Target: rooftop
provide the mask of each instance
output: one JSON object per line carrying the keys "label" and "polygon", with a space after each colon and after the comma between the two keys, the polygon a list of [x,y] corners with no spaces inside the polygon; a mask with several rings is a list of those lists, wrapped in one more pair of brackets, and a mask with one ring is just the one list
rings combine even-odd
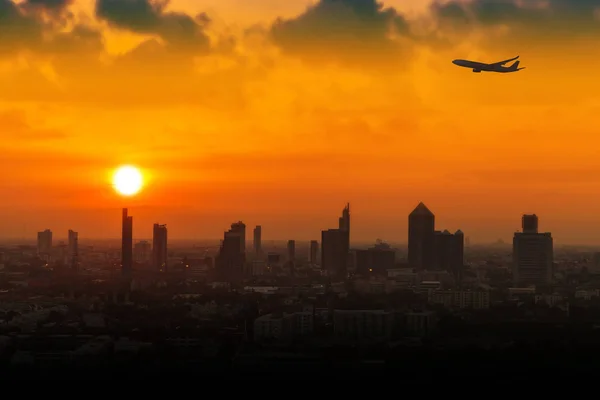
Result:
{"label": "rooftop", "polygon": [[410,215],[429,216],[434,216],[434,215],[427,207],[423,202],[420,202],[417,206],[411,213]]}

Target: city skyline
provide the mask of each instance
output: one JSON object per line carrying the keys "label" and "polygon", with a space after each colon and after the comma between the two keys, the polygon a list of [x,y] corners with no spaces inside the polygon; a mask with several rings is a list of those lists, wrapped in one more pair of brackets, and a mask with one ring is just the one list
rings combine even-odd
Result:
{"label": "city skyline", "polygon": [[[262,225],[256,225],[253,229],[253,237],[251,241],[246,239],[248,224],[240,220],[230,224],[231,229],[224,234],[241,232],[240,246],[244,249],[258,253],[262,252],[260,242],[286,242],[289,248],[290,243],[298,241],[310,243],[315,242],[320,245],[319,240],[303,238],[299,239],[275,238],[263,238],[262,233]],[[435,220],[437,216],[423,202],[419,202],[415,208],[408,215],[407,227],[409,231],[406,241],[383,240],[384,243],[396,243],[409,244],[411,235],[411,221],[415,218],[431,218],[431,221],[426,222],[424,227],[418,228],[420,230],[430,231],[430,234],[438,233],[443,235],[447,234],[453,236],[459,235],[464,238],[464,232],[459,227],[453,235],[446,229],[438,229]],[[152,236],[146,237],[133,234],[131,240],[138,244],[145,242],[146,240],[163,242],[160,246],[166,246],[166,228],[166,224],[152,223]],[[537,214],[521,214],[521,228],[513,231],[512,235],[519,232],[527,233],[528,229],[537,231],[539,222]],[[322,228],[320,234],[330,231],[342,230],[350,232],[350,202],[344,206],[342,214],[338,219],[338,228]],[[132,231],[132,217],[127,217],[130,209],[122,209],[123,216],[122,223],[122,236],[119,240],[123,240],[125,229]],[[56,232],[48,227],[42,231],[37,232],[39,246],[41,236],[49,236],[50,243]],[[378,242],[381,238],[370,240],[353,240],[345,239],[351,244],[372,244]],[[70,244],[72,232],[78,241],[79,232],[75,232],[69,229],[67,239]],[[87,240],[117,240],[117,237],[103,238],[87,237]],[[184,241],[195,240],[190,238],[171,238],[172,241]],[[54,240],[58,243],[63,243],[64,239],[60,236],[54,236]],[[196,240],[224,240],[221,238],[202,238]],[[475,240],[472,244],[490,244]],[[420,232],[416,237],[418,242],[422,240]],[[415,222],[415,226],[422,226],[422,222]],[[164,239],[157,239],[158,235],[164,235]],[[471,244],[471,238],[466,236],[467,241]],[[433,236],[431,242],[428,246],[433,246]],[[424,248],[426,253],[432,252]],[[413,263],[420,264],[421,262],[412,261]],[[431,260],[424,263],[434,262]],[[567,243],[568,246],[574,243]],[[134,228],[133,232],[138,231]],[[17,240],[22,238],[13,238]],[[159,231],[165,233],[157,233]]]}
{"label": "city skyline", "polygon": [[[521,214],[537,212],[559,243],[600,244],[600,188],[596,182],[600,166],[594,150],[600,145],[599,83],[580,71],[581,64],[593,72],[600,64],[600,58],[589,51],[600,34],[596,1],[552,0],[536,8],[527,2],[507,1],[495,10],[484,0],[439,2],[420,0],[257,1],[221,0],[172,0],[166,8],[141,0],[131,3],[107,0],[53,1],[7,2],[0,12],[9,29],[2,37],[0,112],[0,238],[27,238],[48,226],[58,233],[73,228],[84,237],[117,237],[112,217],[123,206],[131,209],[140,225],[140,237],[149,237],[154,221],[167,222],[171,238],[217,238],[225,225],[238,219],[265,226],[265,237],[311,240],[341,202],[353,203],[356,240],[405,240],[404,212],[422,200],[437,212],[440,224],[452,231],[461,228],[474,241],[510,240]],[[451,65],[452,59],[501,60],[518,54],[527,59],[527,69],[518,74],[473,74]],[[126,203],[110,187],[110,173],[121,164],[135,164],[144,171],[145,189]]]}

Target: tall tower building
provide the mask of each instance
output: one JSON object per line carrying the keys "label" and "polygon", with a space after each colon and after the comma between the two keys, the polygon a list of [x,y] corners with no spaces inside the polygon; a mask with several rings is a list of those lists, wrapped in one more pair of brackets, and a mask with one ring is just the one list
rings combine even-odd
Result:
{"label": "tall tower building", "polygon": [[243,269],[245,262],[245,254],[242,250],[242,234],[239,229],[234,229],[234,224],[230,230],[224,233],[224,238],[222,242],[217,256],[215,262],[218,274],[221,279],[232,280],[240,276],[243,271]]}
{"label": "tall tower building", "polygon": [[322,231],[321,246],[321,268],[327,271],[331,276],[335,276],[339,278],[346,277],[348,269],[350,245],[350,206],[349,202],[342,211],[342,215],[338,220],[338,229],[331,229]]}
{"label": "tall tower building", "polygon": [[74,269],[77,265],[79,253],[78,250],[78,233],[72,230],[68,230],[68,257],[71,263],[71,265]]}
{"label": "tall tower building", "polygon": [[53,235],[51,230],[47,229],[41,232],[38,232],[37,237],[37,246],[38,254],[43,255],[47,255],[51,252],[52,246],[52,237]]}
{"label": "tall tower building", "polygon": [[231,224],[231,227],[230,232],[234,232],[240,236],[240,248],[242,253],[245,254],[246,248],[246,225],[241,221]]}
{"label": "tall tower building", "polygon": [[124,208],[122,211],[122,253],[121,251],[122,259],[121,265],[122,267],[122,272],[124,276],[129,277],[131,276],[133,260],[133,220],[131,216],[128,216],[128,209]]}
{"label": "tall tower building", "polygon": [[409,214],[408,223],[408,261],[411,268],[415,268],[419,270],[428,269],[432,268],[434,259],[435,245],[435,216],[422,202]]}
{"label": "tall tower building", "polygon": [[460,229],[453,234],[448,231],[447,229],[442,232],[436,231],[434,235],[434,252],[433,269],[438,270],[446,271],[452,274],[459,283],[462,276],[462,272],[464,265],[464,234]]}
{"label": "tall tower building", "polygon": [[339,219],[339,227],[338,227],[340,230],[350,232],[350,205],[348,202],[342,212],[342,216]]}
{"label": "tall tower building", "polygon": [[318,259],[319,243],[317,240],[313,240],[310,242],[309,253],[309,262],[314,265],[318,264]]}
{"label": "tall tower building", "polygon": [[261,241],[262,237],[262,229],[260,225],[258,225],[254,228],[253,235],[253,247],[256,254],[260,254],[262,251],[262,245]]}
{"label": "tall tower building", "polygon": [[296,247],[296,245],[295,240],[288,240],[287,247],[288,257],[288,261],[295,261]]}
{"label": "tall tower building", "polygon": [[538,233],[538,218],[536,214],[528,215],[526,214],[522,216],[522,232],[525,233]]}
{"label": "tall tower building", "polygon": [[153,267],[156,271],[163,272],[167,272],[167,229],[166,225],[154,224],[153,229],[152,261]]}
{"label": "tall tower building", "polygon": [[551,233],[538,233],[538,218],[534,215],[523,215],[522,220],[523,232],[515,232],[513,239],[513,282],[516,287],[524,287],[533,285],[540,286],[551,285],[553,276],[553,241]]}

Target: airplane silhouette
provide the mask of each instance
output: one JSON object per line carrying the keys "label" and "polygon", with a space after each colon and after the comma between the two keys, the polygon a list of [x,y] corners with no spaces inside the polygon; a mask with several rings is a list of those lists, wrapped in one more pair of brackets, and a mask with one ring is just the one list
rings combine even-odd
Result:
{"label": "airplane silhouette", "polygon": [[459,59],[452,61],[455,65],[467,68],[471,68],[473,72],[478,73],[483,72],[493,72],[504,73],[520,71],[526,67],[518,68],[520,61],[517,61],[513,64],[508,67],[504,67],[505,64],[512,61],[516,60],[520,57],[518,55],[517,57],[495,63],[488,64],[484,63],[467,60],[463,60]]}

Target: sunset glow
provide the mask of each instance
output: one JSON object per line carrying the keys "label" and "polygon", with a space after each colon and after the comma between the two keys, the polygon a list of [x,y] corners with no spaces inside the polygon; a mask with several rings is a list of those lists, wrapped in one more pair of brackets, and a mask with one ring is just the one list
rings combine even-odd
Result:
{"label": "sunset glow", "polygon": [[[314,239],[343,203],[352,202],[354,240],[407,240],[406,215],[422,200],[436,215],[440,224],[486,241],[509,240],[519,226],[521,213],[537,213],[557,241],[596,242],[600,239],[600,184],[597,177],[600,170],[600,80],[592,77],[600,66],[600,55],[596,51],[600,28],[594,1],[502,2],[502,7],[487,7],[489,1],[375,0],[253,0],[194,0],[150,1],[85,0],[79,1],[15,2],[0,26],[0,216],[6,227],[2,235],[28,238],[46,225],[63,232],[75,226],[85,236],[113,237],[117,232],[103,222],[121,206],[119,197],[106,184],[106,173],[123,160],[146,167],[152,174],[152,185],[135,196],[140,235],[149,235],[153,221],[169,222],[171,238],[220,237],[226,224],[242,219],[249,225],[264,224],[267,237]],[[452,64],[454,58],[491,62],[518,56],[527,69],[513,74],[476,74]],[[588,223],[579,223],[584,209]]]}

